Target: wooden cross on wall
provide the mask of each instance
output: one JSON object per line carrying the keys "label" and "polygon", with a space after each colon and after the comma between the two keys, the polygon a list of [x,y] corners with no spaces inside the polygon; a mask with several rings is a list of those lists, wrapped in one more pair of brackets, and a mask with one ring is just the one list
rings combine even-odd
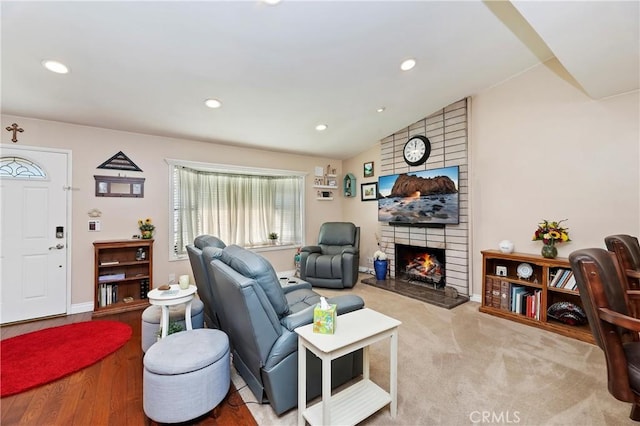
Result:
{"label": "wooden cross on wall", "polygon": [[6,127],[6,130],[12,132],[13,132],[12,142],[15,143],[19,140],[17,138],[17,134],[18,132],[22,133],[24,130],[17,125],[17,123],[14,123],[10,126]]}

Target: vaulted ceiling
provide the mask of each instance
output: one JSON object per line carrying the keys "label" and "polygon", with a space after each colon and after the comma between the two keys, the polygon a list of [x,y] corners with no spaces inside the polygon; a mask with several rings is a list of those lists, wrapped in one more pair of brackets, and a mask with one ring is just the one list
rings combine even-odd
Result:
{"label": "vaulted ceiling", "polygon": [[[370,1],[285,1],[272,5],[257,1],[143,2],[1,2],[2,64],[2,113],[142,133],[344,159],[370,148],[383,138],[450,103],[482,91],[555,56],[586,94],[595,100],[640,89],[640,2],[592,2]],[[69,74],[53,74],[40,65],[44,59],[58,60],[70,68]],[[408,58],[416,59],[416,68],[401,72],[399,63]],[[210,109],[203,104],[208,97],[222,101],[222,108]],[[314,127],[323,123],[329,127],[320,133]]]}

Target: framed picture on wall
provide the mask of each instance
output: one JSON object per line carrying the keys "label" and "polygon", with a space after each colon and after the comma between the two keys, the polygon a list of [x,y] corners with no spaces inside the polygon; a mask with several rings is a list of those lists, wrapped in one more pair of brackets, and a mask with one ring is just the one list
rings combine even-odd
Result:
{"label": "framed picture on wall", "polygon": [[374,162],[372,161],[370,162],[368,162],[364,163],[363,170],[363,174],[365,178],[374,176]]}
{"label": "framed picture on wall", "polygon": [[372,183],[365,183],[361,184],[361,201],[373,201],[377,200],[378,191],[377,182]]}

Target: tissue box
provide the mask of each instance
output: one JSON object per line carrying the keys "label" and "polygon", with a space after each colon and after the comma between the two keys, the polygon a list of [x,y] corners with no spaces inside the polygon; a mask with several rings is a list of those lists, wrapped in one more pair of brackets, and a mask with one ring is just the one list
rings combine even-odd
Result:
{"label": "tissue box", "polygon": [[336,325],[336,304],[330,304],[328,309],[322,309],[320,303],[314,307],[314,313],[313,332],[323,334],[334,334]]}

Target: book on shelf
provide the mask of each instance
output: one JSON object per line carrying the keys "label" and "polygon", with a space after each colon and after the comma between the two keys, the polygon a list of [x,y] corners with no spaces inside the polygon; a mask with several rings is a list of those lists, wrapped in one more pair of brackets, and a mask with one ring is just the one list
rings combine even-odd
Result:
{"label": "book on shelf", "polygon": [[540,314],[541,308],[540,310],[541,304],[541,298],[542,292],[543,291],[539,290],[537,291],[536,292],[536,314],[535,319],[540,320],[541,318]]}
{"label": "book on shelf", "polygon": [[519,295],[519,299],[518,302],[519,308],[516,312],[522,315],[527,315],[527,302],[528,298],[532,295],[531,291],[527,290]]}
{"label": "book on shelf", "polygon": [[576,290],[577,285],[575,277],[572,271],[564,287],[565,289],[570,290]]}
{"label": "book on shelf", "polygon": [[511,284],[507,281],[502,280],[504,281],[500,281],[501,290],[500,291],[500,308],[504,310],[509,310],[510,302],[510,288]]}
{"label": "book on shelf", "polygon": [[485,280],[484,291],[485,289],[484,298],[484,305],[487,306],[492,306],[492,278],[486,277]]}
{"label": "book on shelf", "polygon": [[118,302],[118,284],[113,284],[101,283],[99,287],[98,298],[98,307],[105,307]]}
{"label": "book on shelf", "polygon": [[521,313],[522,305],[522,295],[527,292],[527,288],[523,286],[512,285],[511,292],[511,311],[515,313]]}
{"label": "book on shelf", "polygon": [[100,284],[99,301],[98,305],[101,307],[105,307],[106,305],[106,284]]}
{"label": "book on shelf", "polygon": [[563,268],[558,268],[551,274],[550,275],[549,284],[548,282],[548,287],[556,287],[557,283],[562,275],[562,274],[564,270]]}
{"label": "book on shelf", "polygon": [[560,275],[560,277],[559,279],[554,286],[554,287],[559,288],[563,288],[564,285],[571,271],[571,270],[564,269]]}
{"label": "book on shelf", "polygon": [[123,273],[118,273],[116,274],[99,275],[98,280],[100,282],[112,281],[115,280],[120,280],[125,278],[125,274]]}
{"label": "book on shelf", "polygon": [[121,262],[117,261],[103,261],[99,263],[101,264],[99,265],[104,266],[117,265]]}
{"label": "book on shelf", "polygon": [[145,299],[147,298],[147,294],[150,288],[149,281],[149,279],[144,279],[140,280],[140,297],[141,299]]}
{"label": "book on shelf", "polygon": [[492,279],[492,306],[495,308],[500,308],[501,306],[501,284],[500,280],[496,279]]}
{"label": "book on shelf", "polygon": [[566,277],[570,270],[565,268],[558,268],[553,276],[554,277],[550,279],[548,286],[551,287],[561,287],[561,284]]}
{"label": "book on shelf", "polygon": [[564,269],[566,270],[562,271],[562,275],[558,281],[558,282],[556,285],[557,288],[564,288],[565,283],[567,282],[567,278],[569,278],[569,273],[570,275],[571,271],[570,269]]}
{"label": "book on shelf", "polygon": [[[486,278],[485,293],[485,306],[492,307],[496,307],[497,303],[499,308],[499,293],[496,295],[494,291],[494,279],[488,277]],[[496,299],[494,302],[494,298]]]}
{"label": "book on shelf", "polygon": [[540,310],[541,290],[536,290],[531,294],[527,296],[527,307],[526,316],[535,319],[540,320]]}
{"label": "book on shelf", "polygon": [[533,316],[533,308],[534,310],[533,302],[534,296],[532,292],[531,294],[527,295],[526,298],[526,309],[525,314],[528,318]]}

